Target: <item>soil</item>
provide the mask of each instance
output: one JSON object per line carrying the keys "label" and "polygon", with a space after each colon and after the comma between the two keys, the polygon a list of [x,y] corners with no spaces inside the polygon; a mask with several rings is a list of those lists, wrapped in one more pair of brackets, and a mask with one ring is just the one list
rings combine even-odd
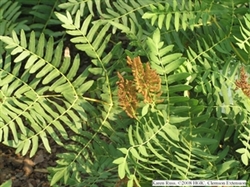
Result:
{"label": "soil", "polygon": [[22,156],[19,154],[15,154],[15,150],[4,145],[0,143],[0,184],[10,179],[12,180],[12,187],[49,187],[50,185],[47,176],[48,174],[47,167],[54,167],[56,164],[56,154],[62,152],[62,148],[56,145],[51,145],[52,149],[52,153],[49,153],[41,146],[34,157],[30,158],[27,156]]}

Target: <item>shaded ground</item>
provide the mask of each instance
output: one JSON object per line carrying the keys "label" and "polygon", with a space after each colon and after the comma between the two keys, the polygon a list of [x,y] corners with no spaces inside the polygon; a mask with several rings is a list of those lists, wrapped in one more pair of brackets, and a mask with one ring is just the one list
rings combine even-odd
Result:
{"label": "shaded ground", "polygon": [[47,177],[48,172],[47,167],[56,165],[56,153],[62,152],[57,145],[51,145],[52,149],[52,154],[48,153],[45,149],[41,147],[38,151],[34,157],[30,158],[28,156],[24,157],[19,154],[15,154],[15,150],[0,144],[0,184],[9,179],[12,179],[12,186],[15,187],[50,187]]}

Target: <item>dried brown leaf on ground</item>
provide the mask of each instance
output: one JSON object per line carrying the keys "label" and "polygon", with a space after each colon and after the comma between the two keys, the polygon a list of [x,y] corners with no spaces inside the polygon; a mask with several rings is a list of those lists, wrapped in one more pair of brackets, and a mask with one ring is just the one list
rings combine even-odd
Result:
{"label": "dried brown leaf on ground", "polygon": [[35,164],[30,158],[26,157],[23,162],[24,162],[23,171],[24,169],[25,175],[25,176],[29,176],[33,171],[33,167]]}

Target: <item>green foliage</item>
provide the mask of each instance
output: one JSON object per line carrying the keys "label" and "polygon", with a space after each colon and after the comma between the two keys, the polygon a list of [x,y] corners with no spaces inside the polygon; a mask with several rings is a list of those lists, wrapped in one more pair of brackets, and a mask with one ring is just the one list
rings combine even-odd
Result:
{"label": "green foliage", "polygon": [[12,182],[13,181],[9,180],[0,185],[0,187],[11,187],[12,186]]}
{"label": "green foliage", "polygon": [[[242,179],[249,180],[250,138],[250,100],[241,89],[236,89],[235,81],[239,78],[239,70],[242,65],[249,73],[250,25],[249,5],[242,0],[223,1],[197,0],[173,0],[169,1],[147,0],[122,0],[110,1],[92,0],[84,1],[74,0],[52,1],[13,1],[1,0],[0,6],[0,142],[8,146],[16,148],[16,152],[33,157],[41,143],[49,153],[54,142],[63,148],[64,152],[57,154],[57,165],[48,169],[51,186],[123,186],[151,186],[151,179]],[[151,68],[155,70],[161,79],[161,102],[150,103],[146,104],[141,101],[136,119],[131,119],[119,105],[117,71],[127,80],[131,80],[131,71],[126,62],[127,55],[131,58],[141,56],[143,62],[149,61]]]}

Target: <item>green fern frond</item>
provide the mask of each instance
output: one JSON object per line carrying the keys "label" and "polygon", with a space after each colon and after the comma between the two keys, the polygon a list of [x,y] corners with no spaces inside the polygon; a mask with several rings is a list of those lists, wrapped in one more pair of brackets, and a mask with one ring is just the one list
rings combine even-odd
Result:
{"label": "green fern frond", "polygon": [[12,185],[12,180],[9,180],[0,185],[0,187],[11,187]]}
{"label": "green fern frond", "polygon": [[[225,142],[234,139],[235,143],[240,144],[236,139],[238,130],[239,130],[236,124],[242,125],[242,121],[240,119],[248,113],[244,107],[249,108],[247,104],[239,103],[237,94],[233,90],[235,87],[235,81],[237,77],[237,72],[239,68],[239,62],[235,59],[229,58],[227,61],[225,55],[230,54],[231,50],[231,39],[227,32],[219,31],[221,32],[212,32],[222,40],[218,41],[216,37],[211,34],[209,39],[204,35],[202,33],[203,39],[203,43],[197,43],[197,49],[193,49],[189,48],[188,55],[190,62],[197,60],[202,64],[203,69],[199,66],[192,66],[193,71],[199,74],[202,73],[195,82],[197,83],[195,87],[196,97],[200,97],[200,93],[207,96],[206,100],[202,99],[206,107],[206,113],[211,119],[209,122],[204,124],[209,128],[212,124],[219,131],[210,137],[223,142]],[[218,151],[219,141],[213,145],[208,146],[211,153]],[[226,168],[231,173],[231,169],[225,164],[225,166],[221,166],[215,167],[220,175],[224,172],[221,168]],[[231,161],[226,164],[233,164],[236,166],[240,164],[234,160]],[[210,28],[204,28],[204,32],[211,33],[211,31]],[[222,62],[215,66],[212,64],[216,60]],[[223,155],[215,162],[218,162],[227,155]],[[246,165],[247,159],[244,154],[244,161],[242,160]],[[227,147],[223,147],[223,151],[228,152]],[[229,116],[225,121],[224,116]],[[207,48],[206,46],[212,46],[211,48]],[[231,26],[228,30],[232,29],[232,24]],[[224,58],[224,62],[220,60]],[[245,105],[242,109],[241,105]],[[235,124],[230,126],[227,124]]]}
{"label": "green fern frond", "polygon": [[81,12],[81,16],[82,16],[87,12],[86,9],[90,12],[92,16],[94,16],[96,15],[95,11],[95,7],[100,15],[101,10],[106,3],[106,2],[98,0],[94,1],[89,0],[85,1],[80,1],[74,0],[72,1],[66,2],[59,5],[59,8],[65,9],[73,15],[74,15],[79,11]]}
{"label": "green fern frond", "polygon": [[[63,14],[56,13],[56,15],[59,19],[61,21],[65,24],[61,25],[68,30],[66,32],[70,35],[74,36],[71,40],[71,42],[76,44],[76,48],[87,53],[91,58],[100,58],[110,38],[110,34],[109,34],[105,36],[106,33],[109,28],[108,24],[102,28],[100,28],[101,24],[96,24],[91,27],[90,27],[92,16],[90,15],[86,18],[82,25],[80,22],[80,11],[78,11],[75,17],[75,18],[74,22],[73,19],[69,13],[68,11],[65,17]],[[98,36],[97,38],[95,32],[99,32]]]}
{"label": "green fern frond", "polygon": [[[93,63],[95,67],[89,68],[89,72],[95,75],[99,75],[103,77],[96,81],[101,84],[100,90],[106,91],[106,94],[100,94],[103,100],[108,102],[112,102],[111,95],[112,95],[111,86],[116,83],[109,78],[110,71],[111,73],[116,67],[114,63],[113,66],[110,66],[110,61],[113,57],[113,53],[116,52],[118,58],[118,51],[121,50],[121,46],[118,42],[107,54],[105,51],[111,36],[111,34],[106,34],[110,26],[106,25],[102,27],[101,23],[94,24],[92,27],[91,24],[92,17],[90,14],[81,25],[80,20],[80,12],[78,11],[75,16],[74,21],[68,11],[66,14],[66,16],[56,13],[57,17],[64,23],[63,26],[67,29],[66,32],[74,37],[70,41],[75,44],[76,48],[80,50],[85,52],[92,60],[92,64]],[[112,109],[112,107],[108,107],[108,111]]]}
{"label": "green fern frond", "polygon": [[[4,0],[0,2],[0,25],[1,23],[0,31],[0,35],[10,35],[13,30],[17,31],[15,32],[20,32],[21,29],[28,30],[30,30],[29,29],[25,23],[27,21],[21,21],[17,22],[17,20],[21,13],[20,9],[21,7],[19,3],[18,2],[12,3],[13,2],[6,0]],[[0,40],[0,54],[4,53],[3,44]]]}
{"label": "green fern frond", "polygon": [[147,46],[150,62],[152,63],[152,67],[156,70],[158,74],[163,75],[169,74],[175,70],[182,64],[184,63],[185,59],[183,58],[181,58],[181,54],[179,53],[167,55],[166,54],[172,51],[173,47],[173,45],[171,46],[167,46],[163,48],[161,47],[165,44],[161,40],[160,32],[157,28],[153,34],[152,38],[148,37],[147,40]]}
{"label": "green fern frond", "polygon": [[150,19],[151,21],[151,25],[154,25],[157,21],[157,25],[160,29],[164,26],[165,26],[167,30],[173,28],[177,31],[180,29],[187,30],[185,29],[189,28],[193,31],[195,27],[200,27],[201,25],[205,25],[209,24],[211,17],[212,13],[209,13],[205,8],[209,6],[204,1],[201,5],[198,1],[192,2],[191,0],[187,1],[181,1],[173,0],[172,2],[164,3],[159,3],[155,5],[151,5],[151,10],[144,13],[143,17],[141,18],[146,19]]}
{"label": "green fern frond", "polygon": [[[198,106],[199,101],[194,99],[189,99],[188,94],[184,96],[186,92],[192,88],[188,83],[189,72],[180,72],[179,68],[185,61],[181,54],[177,53],[171,53],[174,46],[167,46],[163,48],[164,44],[161,39],[160,31],[156,29],[152,36],[147,38],[146,49],[151,65],[162,78],[163,92],[166,98],[164,102],[169,104],[158,104],[157,110],[148,106],[143,107],[142,112],[142,116],[150,116],[150,119],[141,118],[136,127],[130,126],[128,133],[130,147],[125,149],[123,148],[119,149],[123,152],[124,156],[118,158],[113,162],[118,165],[118,172],[120,179],[126,176],[133,178],[135,175],[134,182],[142,180],[151,180],[155,178],[169,179],[178,176],[182,179],[191,179],[195,177],[209,177],[213,175],[211,172],[205,175],[200,173],[205,173],[207,166],[201,161],[205,159],[210,162],[215,161],[217,157],[208,152],[202,151],[204,147],[212,143],[212,136],[201,144],[200,138],[194,138],[190,136],[191,133],[194,137],[203,133],[207,133],[206,129],[197,127],[193,129],[194,124],[200,124],[206,122],[208,115],[203,114],[205,107],[202,105]],[[180,136],[185,144],[190,146],[186,147],[180,143]],[[188,159],[184,161],[181,156],[188,154]],[[153,175],[149,173],[153,170],[157,172]],[[156,117],[156,113],[161,114],[160,116]],[[155,160],[160,160],[159,165],[158,164]],[[154,170],[156,168],[162,168],[161,170]],[[164,141],[164,147],[160,142]],[[180,134],[185,131],[187,133]],[[171,156],[176,154],[179,156]],[[192,162],[201,164],[194,164]]]}
{"label": "green fern frond", "polygon": [[[18,21],[23,22],[24,20],[26,24],[29,25],[29,30],[33,30],[38,36],[42,33],[46,35],[56,37],[63,36],[64,32],[57,30],[61,27],[60,25],[60,21],[55,17],[54,12],[55,10],[59,10],[58,5],[58,1],[52,1],[48,0],[40,1],[28,1],[19,0],[15,1],[18,2],[23,5],[22,6],[22,11],[18,20]],[[26,28],[22,28],[20,29],[24,29]]]}
{"label": "green fern frond", "polygon": [[[101,14],[100,14],[102,18],[101,20],[98,20],[98,22],[102,22],[104,24],[108,24],[113,25],[112,32],[113,34],[117,32],[117,28],[123,30],[131,30],[135,24],[136,25],[141,25],[142,22],[143,23],[142,15],[147,7],[148,9],[151,4],[157,4],[157,1],[134,0],[125,2],[122,0],[118,0],[118,1],[106,4],[106,10],[101,12]],[[146,26],[150,27],[150,25],[144,25],[142,26]]]}
{"label": "green fern frond", "polygon": [[249,50],[250,44],[249,39],[250,41],[250,30],[249,32],[250,26],[250,14],[246,14],[244,17],[245,22],[246,26],[244,26],[241,22],[241,29],[240,27],[242,38],[243,36],[243,40],[242,40],[238,38],[235,39],[238,41],[237,43],[240,48],[245,50],[245,52],[249,54]]}
{"label": "green fern frond", "polygon": [[[250,102],[245,90],[240,89],[238,79],[241,62],[245,63],[244,69],[249,72],[248,62],[249,50],[249,29],[250,21],[248,4],[243,0],[221,1],[201,0],[177,0],[166,1],[152,0],[64,0],[60,1],[43,0],[31,1],[19,0],[13,1],[1,0],[0,8],[0,46],[0,143],[16,148],[18,154],[34,156],[41,143],[49,153],[53,142],[65,148],[57,157],[56,166],[49,168],[49,180],[51,186],[125,186],[129,187],[151,186],[154,179],[170,180],[175,179],[215,179],[219,180],[238,179],[249,180],[249,142],[250,132],[249,124]],[[132,80],[131,69],[126,66],[126,56],[134,57],[141,56],[142,62],[148,62],[156,74],[149,73],[148,80],[154,75],[161,84],[157,88],[161,102],[143,103],[143,94],[138,94],[139,101],[136,119],[130,119],[119,105],[118,81],[117,72],[127,80]],[[140,77],[140,88],[147,90],[147,81]]]}
{"label": "green fern frond", "polygon": [[[206,129],[198,128],[192,132],[194,137],[192,138],[186,135],[191,132],[187,130],[187,134],[181,134],[182,131],[175,126],[177,125],[185,129],[190,128],[192,125],[187,125],[189,118],[185,118],[181,122],[180,118],[169,117],[165,115],[160,117],[155,114],[148,112],[152,116],[148,119],[144,118],[135,126],[129,126],[128,135],[130,146],[129,148],[122,148],[120,149],[124,156],[116,159],[114,163],[118,165],[118,173],[120,178],[123,178],[125,175],[129,177],[132,175],[136,177],[133,182],[146,180],[149,181],[155,178],[168,179],[172,179],[177,177],[181,179],[208,178],[214,175],[212,174],[214,173],[206,171],[208,166],[206,162],[214,162],[218,157],[213,155],[208,152],[203,151],[203,147],[215,143],[212,138],[206,140],[201,138],[195,137],[198,134],[207,133]],[[194,115],[190,121],[191,123],[192,119],[195,125],[198,121],[195,121],[198,117]],[[194,106],[186,110],[193,111],[198,106]],[[202,109],[197,111],[197,113],[202,112]],[[207,121],[206,117],[201,121]],[[159,142],[164,142],[164,145],[163,145]],[[136,168],[132,166],[136,164]],[[197,145],[201,147],[200,149]]]}
{"label": "green fern frond", "polygon": [[[241,160],[244,165],[249,166],[250,152],[250,132],[249,128],[250,130],[249,124],[248,124],[244,122],[243,121],[242,127],[243,128],[239,129],[239,134],[240,142],[242,143],[241,147],[236,150],[236,152],[240,153],[241,157]],[[249,113],[248,114],[249,116]]]}
{"label": "green fern frond", "polygon": [[[75,186],[86,185],[93,186],[91,185],[96,185],[100,182],[101,183],[114,183],[119,179],[116,175],[115,165],[112,162],[114,158],[114,155],[120,155],[120,154],[113,144],[107,142],[99,136],[102,134],[98,134],[85,131],[81,131],[81,135],[70,137],[74,141],[74,145],[66,145],[67,153],[58,154],[58,166],[55,168],[49,168],[54,174],[51,180],[51,185],[55,184],[59,180],[64,176],[69,176],[69,178],[67,177],[64,182],[67,182]],[[83,183],[82,178],[85,176],[88,176],[88,180],[87,178]],[[78,167],[77,171],[72,169]]]}
{"label": "green fern frond", "polygon": [[1,0],[0,7],[1,10],[0,15],[0,20],[1,26],[0,31],[0,35],[6,35],[10,34],[12,30],[16,30],[14,31],[18,32],[22,29],[28,30],[28,28],[26,24],[25,26],[25,21],[21,21],[18,23],[16,23],[16,21],[20,15],[21,13],[20,7],[21,9],[21,7],[19,3],[18,2],[12,3],[11,1],[3,0],[2,2]]}
{"label": "green fern frond", "polygon": [[[62,145],[62,140],[59,135],[68,140],[68,134],[65,128],[69,128],[77,134],[82,127],[81,120],[86,120],[86,114],[84,110],[77,105],[79,97],[90,88],[94,81],[84,82],[88,74],[84,73],[77,78],[77,72],[79,68],[79,64],[80,60],[78,54],[72,61],[67,56],[62,61],[62,42],[57,45],[54,54],[52,52],[54,49],[53,37],[46,41],[42,34],[37,42],[33,31],[30,35],[30,42],[28,46],[27,39],[23,30],[19,39],[14,31],[12,37],[0,36],[0,40],[6,43],[8,48],[15,57],[12,62],[10,55],[6,54],[5,58],[1,62],[1,96],[4,100],[1,104],[1,119],[4,119],[1,123],[1,135],[0,139],[7,145],[17,148],[16,152],[21,152],[24,156],[31,148],[30,156],[34,155],[38,147],[39,138],[42,141],[46,149],[50,152],[50,147],[47,136],[51,136],[57,144]],[[12,132],[14,139],[10,140],[9,132]],[[64,66],[68,66],[71,64],[70,70],[64,68]],[[60,130],[56,133],[53,127]],[[15,61],[13,68],[9,66]]]}

